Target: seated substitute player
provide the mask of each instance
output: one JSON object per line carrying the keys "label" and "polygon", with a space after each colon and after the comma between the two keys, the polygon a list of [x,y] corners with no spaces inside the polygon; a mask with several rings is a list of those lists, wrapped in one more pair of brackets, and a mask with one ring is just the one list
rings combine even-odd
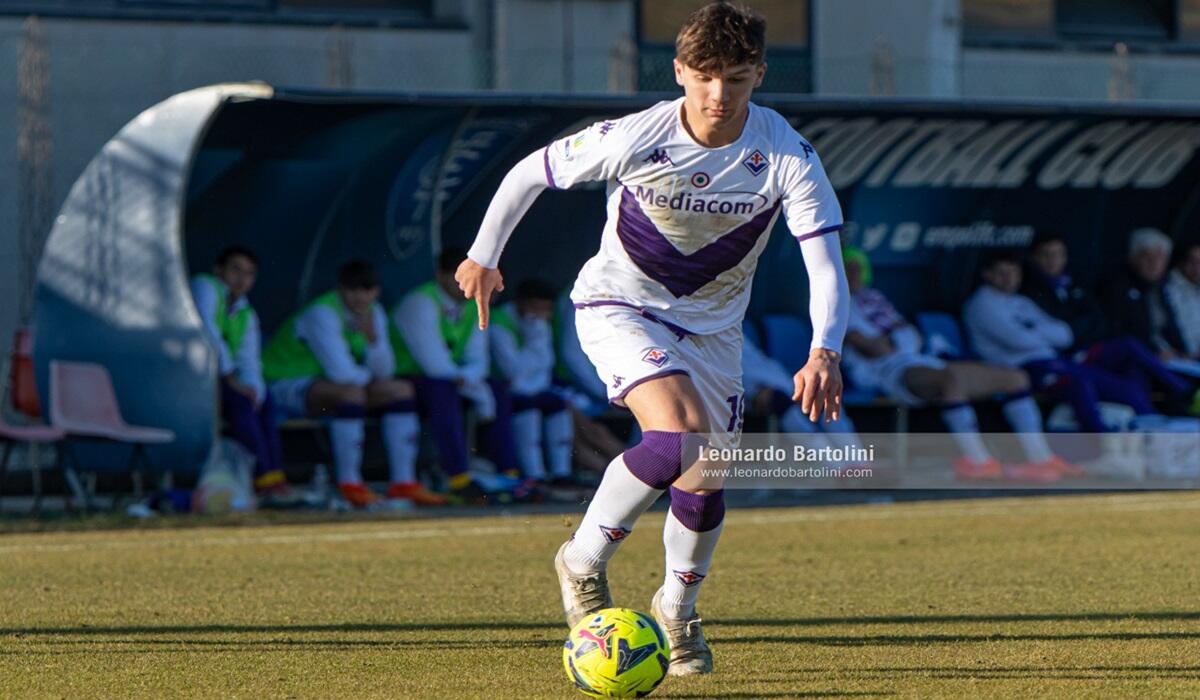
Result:
{"label": "seated substitute player", "polygon": [[1182,246],[1178,251],[1175,265],[1169,274],[1164,290],[1167,301],[1174,313],[1180,333],[1184,351],[1190,359],[1200,360],[1200,242],[1195,242]]}
{"label": "seated substitute player", "polygon": [[512,395],[514,439],[523,474],[539,482],[555,482],[564,485],[571,481],[573,433],[572,415],[565,397],[551,386],[556,361],[550,320],[554,312],[555,292],[547,283],[530,278],[519,285],[515,301],[495,310],[487,333],[495,372],[509,383]]}
{"label": "seated substitute player", "polygon": [[614,403],[632,409],[644,439],[612,462],[573,537],[561,547],[554,561],[569,624],[611,604],[605,566],[640,516],[666,489],[671,491],[671,506],[664,532],[666,575],[650,606],[670,640],[670,674],[710,673],[713,659],[694,606],[722,528],[725,509],[722,489],[705,487],[695,469],[682,476],[684,437],[690,433],[707,433],[714,448],[736,447],[742,422],[741,325],[757,260],[781,210],[801,248],[810,279],[813,341],[808,362],[795,374],[793,396],[812,419],[836,420],[840,411],[841,377],[838,362],[847,311],[837,234],[843,222],[835,194],[812,147],[776,112],[750,103],[751,92],[762,82],[765,20],[745,8],[716,2],[692,13],[677,38],[674,71],[685,96],[615,120],[600,122],[524,158],[504,178],[483,220],[478,236],[456,276],[465,293],[479,304],[483,325],[492,293],[504,287],[498,266],[504,243],[536,197],[546,188],[566,188],[583,181],[608,181],[608,215],[599,252],[584,265],[572,292],[579,338]]}
{"label": "seated substitute player", "polygon": [[380,286],[375,268],[367,261],[351,261],[339,268],[337,288],[318,297],[287,320],[268,343],[263,356],[264,375],[270,384],[270,391],[280,409],[294,416],[310,416],[328,419],[338,488],[345,500],[356,509],[377,506],[381,500],[364,485],[361,473],[365,413],[381,413],[381,427],[393,484],[413,482],[419,429],[411,383],[393,378],[394,356],[388,336],[386,315],[378,301]]}
{"label": "seated substitute player", "polygon": [[1139,415],[1155,414],[1148,394],[1139,382],[1120,377],[1092,364],[1082,364],[1058,354],[1073,345],[1073,335],[1070,326],[1046,313],[1029,298],[1017,293],[1021,283],[1021,269],[1017,256],[1002,251],[991,255],[981,264],[980,273],[984,282],[964,304],[963,320],[974,347],[983,359],[1007,367],[1025,369],[1035,387],[1072,406],[1078,423],[1085,432],[1100,433],[1109,431],[1099,412],[1098,402],[1102,400],[1129,405]]}
{"label": "seated substitute player", "polygon": [[[1048,482],[1083,474],[1079,468],[1054,455],[1044,438],[1041,412],[1030,394],[1029,376],[1019,370],[980,362],[946,361],[921,351],[922,336],[892,305],[883,293],[871,287],[872,269],[865,252],[849,246],[843,252],[852,301],[846,339],[846,368],[855,386],[882,391],[895,400],[911,406],[940,405],[941,416],[964,455],[952,465],[956,477],[967,480],[1010,479]],[[1019,465],[1001,465],[988,451],[980,435],[977,416],[970,402],[1000,395],[1005,416],[1015,430],[1030,463]]]}
{"label": "seated substitute player", "polygon": [[[413,289],[393,309],[391,315],[396,374],[414,384],[418,408],[431,431],[438,450],[442,470],[449,483],[451,498],[458,503],[477,505],[510,500],[508,493],[490,493],[471,476],[462,405],[463,398],[471,401],[481,422],[480,436],[498,471],[507,475],[505,485],[514,486],[520,483],[517,455],[512,439],[511,400],[505,383],[488,380],[490,369],[486,334],[479,330],[477,308],[466,300],[453,278],[455,267],[465,254],[463,249],[449,246],[440,253],[434,279]],[[415,483],[398,495],[409,493],[421,503],[431,503],[440,496],[419,488]]]}
{"label": "seated substitute player", "polygon": [[246,247],[230,246],[219,253],[212,274],[197,274],[191,281],[192,295],[204,326],[218,352],[221,414],[228,423],[231,436],[255,455],[254,486],[262,507],[295,505],[297,498],[287,483],[283,469],[281,445],[275,423],[275,408],[263,378],[261,360],[261,333],[258,317],[247,297],[255,282],[259,264],[257,256]]}

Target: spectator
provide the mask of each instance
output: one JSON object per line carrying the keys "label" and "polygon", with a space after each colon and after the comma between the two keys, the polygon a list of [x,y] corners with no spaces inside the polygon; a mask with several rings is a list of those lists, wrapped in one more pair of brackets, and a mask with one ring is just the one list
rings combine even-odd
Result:
{"label": "spectator", "polygon": [[[479,505],[508,499],[506,492],[521,483],[518,461],[512,434],[511,398],[506,383],[488,379],[490,370],[487,335],[479,329],[478,311],[475,304],[466,300],[454,279],[455,268],[466,256],[461,248],[447,247],[439,255],[435,278],[413,289],[392,310],[392,344],[395,350],[395,373],[413,383],[421,416],[429,425],[452,496],[457,501]],[[500,472],[499,491],[491,493],[470,474],[463,411],[463,399],[471,401],[482,426],[479,431],[487,452]]]}
{"label": "spectator", "polygon": [[1182,249],[1174,267],[1169,274],[1165,289],[1167,301],[1174,314],[1181,337],[1183,353],[1191,359],[1200,359],[1200,242],[1189,244]]}
{"label": "spectator", "polygon": [[[376,507],[381,500],[364,485],[361,472],[365,413],[379,413],[390,470],[390,496],[397,485],[415,482],[415,461],[419,428],[411,383],[393,378],[394,356],[388,337],[386,316],[378,301],[380,287],[375,269],[368,261],[351,261],[339,268],[337,288],[320,296],[289,318],[268,344],[263,355],[264,373],[277,406],[291,414],[328,418],[338,487],[345,500],[355,508]],[[389,499],[392,507],[404,507],[416,499]]]}
{"label": "spectator", "polygon": [[222,416],[228,423],[231,436],[255,455],[254,487],[262,507],[287,507],[298,504],[298,497],[287,483],[283,468],[281,446],[275,423],[275,407],[264,382],[260,355],[262,342],[259,320],[247,297],[255,282],[259,264],[257,256],[250,249],[232,245],[219,253],[212,274],[199,274],[191,280],[192,295],[202,321],[218,354],[218,371],[220,378],[220,408]]}
{"label": "spectator", "polygon": [[1051,233],[1036,238],[1030,250],[1030,274],[1022,279],[1022,290],[1048,314],[1070,325],[1074,338],[1071,348],[1075,359],[1116,375],[1138,381],[1146,391],[1155,386],[1168,394],[1168,412],[1186,412],[1193,389],[1185,380],[1174,374],[1139,339],[1126,335],[1117,336],[1117,329],[1086,290],[1075,284],[1065,272],[1069,252],[1062,238]]}
{"label": "spectator", "polygon": [[1068,324],[1071,328],[1074,341],[1073,348],[1085,350],[1097,343],[1115,337],[1118,331],[1110,316],[1106,315],[1093,296],[1086,288],[1076,283],[1066,271],[1069,259],[1068,249],[1064,240],[1059,234],[1043,233],[1034,238],[1029,255],[1029,273],[1023,276],[1021,292],[1032,300],[1048,314]]}
{"label": "spectator", "polygon": [[512,395],[514,440],[523,474],[538,482],[553,481],[557,486],[573,485],[571,460],[573,441],[573,421],[566,398],[551,386],[556,362],[551,324],[555,303],[555,290],[538,279],[527,279],[519,285],[515,301],[498,308],[492,313],[488,335],[495,374],[509,383]]}
{"label": "spectator", "polygon": [[1130,239],[1126,266],[1106,277],[1099,289],[1100,299],[1116,323],[1120,334],[1133,336],[1151,348],[1160,359],[1167,361],[1185,357],[1182,337],[1175,321],[1174,316],[1163,295],[1163,285],[1172,248],[1171,239],[1153,227],[1134,230]]}
{"label": "spectator", "polygon": [[[881,292],[871,287],[871,266],[866,254],[855,248],[846,248],[843,252],[851,299],[851,313],[846,336],[845,363],[850,380],[859,388],[880,390],[896,400],[911,406],[933,404],[941,407],[941,416],[955,438],[964,456],[954,463],[955,476],[966,480],[1007,478],[1048,482],[1082,474],[1079,469],[1053,454],[1044,438],[1040,411],[1029,394],[1029,378],[1021,370],[976,362],[946,361],[921,352],[922,339],[918,331],[908,323]],[[1030,463],[1002,466],[988,451],[981,438],[976,414],[969,402],[1002,395],[1004,414],[1016,432]]]}
{"label": "spectator", "polygon": [[1034,386],[1071,405],[1081,427],[1087,432],[1098,433],[1110,430],[1101,419],[1097,403],[1101,400],[1127,404],[1139,415],[1153,414],[1154,410],[1144,387],[1136,381],[1122,378],[1094,365],[1082,364],[1060,356],[1059,352],[1072,346],[1074,340],[1070,326],[1041,310],[1031,299],[1017,293],[1021,283],[1021,268],[1016,257],[1004,252],[987,257],[981,268],[983,283],[968,300],[964,308],[964,321],[975,349],[985,361],[1012,368],[1021,368],[1028,372]]}

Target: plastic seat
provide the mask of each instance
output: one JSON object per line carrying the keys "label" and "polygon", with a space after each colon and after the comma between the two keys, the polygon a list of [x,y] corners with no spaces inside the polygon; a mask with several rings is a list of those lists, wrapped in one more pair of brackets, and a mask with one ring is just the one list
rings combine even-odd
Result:
{"label": "plastic seat", "polygon": [[795,372],[807,363],[812,339],[812,331],[807,320],[788,315],[765,315],[762,319],[762,328],[765,335],[763,348],[767,355],[783,364],[784,368],[790,372]]}
{"label": "plastic seat", "polygon": [[157,444],[168,443],[176,439],[172,430],[128,424],[122,417],[107,368],[97,364],[60,361],[55,360],[50,363],[50,404],[51,424],[71,435],[85,436],[138,444]]}
{"label": "plastic seat", "polygon": [[953,360],[968,358],[969,354],[960,325],[955,317],[943,312],[921,312],[916,315],[916,326],[924,338],[926,352],[941,358]]}

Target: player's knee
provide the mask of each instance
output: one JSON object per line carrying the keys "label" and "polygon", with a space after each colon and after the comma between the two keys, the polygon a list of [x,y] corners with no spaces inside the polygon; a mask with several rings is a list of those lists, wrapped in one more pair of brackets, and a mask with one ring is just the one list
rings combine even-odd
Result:
{"label": "player's knee", "polygon": [[364,387],[350,384],[335,384],[330,388],[330,392],[335,402],[341,405],[351,405],[364,406],[366,402],[366,391]]}
{"label": "player's knee", "polygon": [[670,491],[671,499],[671,512],[681,525],[695,532],[704,532],[716,529],[723,521],[725,512],[724,491],[720,490],[704,493],[692,493],[672,487]]}
{"label": "player's knee", "polygon": [[1029,376],[1026,372],[1019,370],[1013,370],[1008,373],[1007,380],[1007,384],[1005,388],[1006,393],[1014,394],[1025,393],[1031,390],[1031,382]]}
{"label": "player's knee", "polygon": [[664,490],[680,476],[681,468],[684,432],[651,430],[644,432],[640,443],[625,452],[623,458],[627,469],[642,482],[654,489]]}

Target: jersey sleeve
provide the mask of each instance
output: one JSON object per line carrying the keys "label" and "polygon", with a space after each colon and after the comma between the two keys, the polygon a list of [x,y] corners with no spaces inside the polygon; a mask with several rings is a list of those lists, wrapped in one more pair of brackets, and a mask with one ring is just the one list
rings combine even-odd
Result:
{"label": "jersey sleeve", "polygon": [[547,185],[552,188],[565,189],[579,183],[590,181],[605,181],[615,179],[619,176],[621,163],[626,153],[627,133],[621,121],[600,121],[579,132],[552,142],[543,149],[543,161]]}
{"label": "jersey sleeve", "polygon": [[780,181],[783,210],[790,232],[800,241],[840,230],[843,225],[842,212],[834,190],[813,147],[789,127],[782,138]]}

